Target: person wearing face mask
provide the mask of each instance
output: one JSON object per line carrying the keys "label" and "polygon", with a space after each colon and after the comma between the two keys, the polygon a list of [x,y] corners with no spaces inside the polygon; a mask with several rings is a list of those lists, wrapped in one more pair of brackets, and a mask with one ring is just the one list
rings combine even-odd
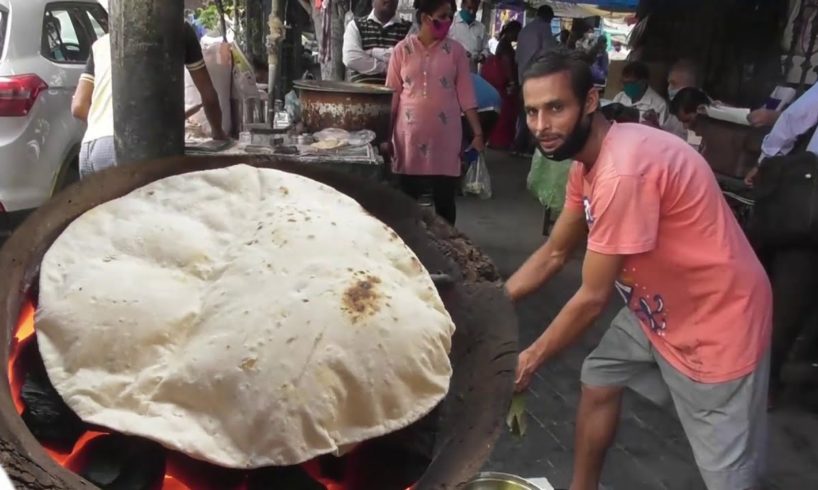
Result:
{"label": "person wearing face mask", "polygon": [[454,0],[415,0],[417,22],[420,27],[417,34],[411,34],[395,46],[387,74],[386,86],[394,90],[392,107],[393,133],[391,153],[393,169],[402,190],[414,198],[418,198],[430,188],[437,213],[453,225],[456,218],[455,200],[461,172],[460,154],[462,137],[461,114],[465,116],[474,136],[470,146],[479,151],[485,150],[485,141],[477,112],[477,100],[465,49],[457,42],[447,37],[454,10]]}
{"label": "person wearing face mask", "polygon": [[[698,68],[693,61],[685,59],[681,59],[672,66],[668,74],[668,84],[667,88],[668,96],[668,100],[672,108],[676,95],[685,89],[695,89],[698,93],[705,94],[701,91],[699,82],[700,78]],[[651,113],[648,123],[684,138],[687,136],[687,128],[688,124],[678,118],[674,111],[670,111],[670,113],[663,124]],[[696,114],[688,114],[690,119]],[[711,103],[708,97],[707,105]]]}
{"label": "person wearing face mask", "polygon": [[523,91],[528,125],[544,155],[554,160],[572,159],[564,207],[547,242],[538,249],[505,284],[509,296],[516,302],[537,290],[558,273],[577,245],[587,238],[581,285],[540,336],[519,355],[515,389],[526,390],[539,367],[552,360],[580,338],[602,313],[616,290],[626,302],[595,349],[586,357],[581,374],[582,389],[577,418],[571,490],[597,490],[606,452],[615,439],[624,387],[632,387],[652,401],[675,407],[708,490],[760,490],[766,442],[766,403],[772,311],[771,289],[764,270],[726,202],[706,160],[682,139],[643,124],[609,122],[598,112],[599,94],[593,87],[590,68],[577,52],[557,49],[536,60],[524,74]]}
{"label": "person wearing face mask", "polygon": [[490,53],[487,42],[485,26],[480,22],[476,20],[476,15],[480,5],[480,0],[462,0],[461,9],[454,18],[449,33],[449,37],[458,42],[465,48],[469,61],[471,71],[476,72],[479,64],[483,62]]}
{"label": "person wearing face mask", "polygon": [[627,107],[632,107],[638,110],[643,121],[654,121],[656,126],[661,127],[666,123],[668,116],[668,107],[665,99],[649,86],[649,80],[650,74],[648,66],[641,62],[635,61],[627,64],[622,71],[623,91],[616,95],[613,100],[614,103],[620,103]]}

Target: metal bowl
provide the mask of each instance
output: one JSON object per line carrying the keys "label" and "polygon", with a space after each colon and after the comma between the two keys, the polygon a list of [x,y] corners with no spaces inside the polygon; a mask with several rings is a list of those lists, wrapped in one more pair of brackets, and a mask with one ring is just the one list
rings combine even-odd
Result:
{"label": "metal bowl", "polygon": [[511,474],[496,472],[481,472],[475,478],[465,485],[464,490],[543,490],[529,481],[517,476]]}

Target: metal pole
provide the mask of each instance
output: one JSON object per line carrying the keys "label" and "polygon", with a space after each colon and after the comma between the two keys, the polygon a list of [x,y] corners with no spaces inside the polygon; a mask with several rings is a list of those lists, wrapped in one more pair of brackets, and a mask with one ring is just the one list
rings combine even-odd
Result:
{"label": "metal pole", "polygon": [[184,51],[183,22],[184,0],[111,0],[111,58],[115,140],[118,163],[126,163],[180,155],[184,154],[184,86],[183,69]]}

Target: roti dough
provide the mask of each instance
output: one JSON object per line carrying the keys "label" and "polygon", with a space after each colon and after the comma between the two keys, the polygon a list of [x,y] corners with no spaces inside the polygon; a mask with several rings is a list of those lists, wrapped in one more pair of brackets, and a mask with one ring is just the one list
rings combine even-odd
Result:
{"label": "roti dough", "polygon": [[295,464],[404,427],[428,413],[446,395],[452,371],[448,356],[454,326],[426,269],[395,232],[366,212],[356,201],[328,186],[294,174],[242,165],[169,177],[90,210],[73,222],[51,246],[42,263],[36,327],[40,351],[51,381],[69,406],[86,422],[157,441],[167,447],[224,467],[245,468]]}

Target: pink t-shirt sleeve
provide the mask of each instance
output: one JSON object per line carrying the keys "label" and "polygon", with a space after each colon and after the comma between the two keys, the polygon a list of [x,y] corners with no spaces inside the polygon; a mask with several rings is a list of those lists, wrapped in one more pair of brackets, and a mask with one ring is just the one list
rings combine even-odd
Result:
{"label": "pink t-shirt sleeve", "polygon": [[573,162],[570,169],[566,186],[565,200],[564,207],[568,209],[577,210],[583,210],[583,171],[581,165]]}
{"label": "pink t-shirt sleeve", "polygon": [[635,255],[651,251],[656,247],[658,231],[660,206],[660,196],[657,188],[649,183],[645,182],[639,176],[618,176],[603,179],[595,183],[591,199],[591,220],[588,241],[588,249],[598,253],[610,255]]}

